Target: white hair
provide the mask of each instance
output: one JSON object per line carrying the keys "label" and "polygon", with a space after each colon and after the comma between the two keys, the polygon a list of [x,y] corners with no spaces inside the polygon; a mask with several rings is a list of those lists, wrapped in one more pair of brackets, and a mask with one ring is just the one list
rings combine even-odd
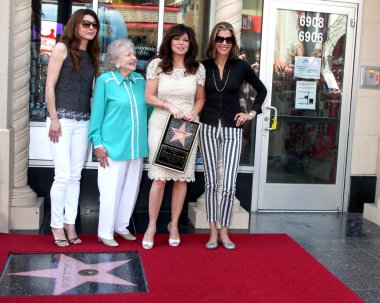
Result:
{"label": "white hair", "polygon": [[122,38],[112,42],[112,43],[108,45],[107,50],[104,70],[108,71],[116,69],[115,65],[117,61],[120,56],[126,49],[135,52],[134,46],[133,42],[129,39]]}

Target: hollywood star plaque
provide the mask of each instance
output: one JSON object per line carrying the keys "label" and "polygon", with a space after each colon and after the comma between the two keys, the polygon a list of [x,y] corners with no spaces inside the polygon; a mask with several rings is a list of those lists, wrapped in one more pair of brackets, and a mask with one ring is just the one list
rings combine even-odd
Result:
{"label": "hollywood star plaque", "polygon": [[191,122],[174,118],[171,114],[167,120],[153,162],[156,165],[160,166],[183,173],[185,172],[190,156],[195,144],[195,140],[199,131],[200,123],[195,121]]}

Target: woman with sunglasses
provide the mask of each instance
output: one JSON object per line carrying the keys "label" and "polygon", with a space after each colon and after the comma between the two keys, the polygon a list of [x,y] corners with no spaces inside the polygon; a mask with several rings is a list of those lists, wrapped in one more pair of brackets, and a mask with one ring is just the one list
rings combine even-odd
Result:
{"label": "woman with sunglasses", "polygon": [[94,11],[87,9],[79,9],[71,16],[67,23],[63,34],[51,53],[47,70],[46,91],[46,96],[48,115],[46,123],[55,170],[54,181],[50,192],[51,204],[51,227],[55,245],[65,248],[71,244],[78,244],[83,243],[76,234],[75,223],[77,215],[81,173],[88,151],[88,144],[87,137],[90,114],[90,101],[92,93],[92,84],[98,68],[98,57],[100,50],[98,39],[99,20]]}
{"label": "woman with sunglasses", "polygon": [[[202,154],[205,173],[205,194],[207,218],[210,228],[210,237],[206,245],[206,249],[216,249],[219,242],[228,250],[235,249],[235,245],[230,239],[228,234],[235,195],[235,187],[242,143],[242,128],[244,124],[253,119],[260,112],[267,92],[265,87],[256,75],[254,71],[246,61],[239,59],[239,50],[232,25],[226,22],[220,22],[213,28],[206,53],[208,58],[203,63],[206,70],[206,80],[205,84],[206,100],[199,120],[203,123],[200,133],[200,146]],[[244,81],[252,85],[257,90],[257,95],[249,113],[242,112],[239,101],[240,88]],[[222,159],[222,192],[219,212],[217,211],[218,173],[218,157]],[[221,228],[218,236],[218,231],[216,222],[219,218]]]}

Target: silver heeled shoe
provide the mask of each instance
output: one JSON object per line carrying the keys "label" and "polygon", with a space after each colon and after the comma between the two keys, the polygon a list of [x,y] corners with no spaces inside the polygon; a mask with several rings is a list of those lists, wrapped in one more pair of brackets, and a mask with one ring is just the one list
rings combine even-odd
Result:
{"label": "silver heeled shoe", "polygon": [[220,239],[219,237],[218,242],[222,244],[225,249],[229,250],[233,250],[237,247],[236,246],[233,242],[229,241],[231,242],[223,242],[221,238]]}
{"label": "silver heeled shoe", "polygon": [[113,247],[117,247],[119,244],[113,239],[107,239],[99,237],[98,238],[98,242],[99,242],[105,245],[106,246]]}
{"label": "silver heeled shoe", "polygon": [[205,245],[206,248],[210,250],[214,250],[215,249],[218,247],[218,242],[207,242]]}

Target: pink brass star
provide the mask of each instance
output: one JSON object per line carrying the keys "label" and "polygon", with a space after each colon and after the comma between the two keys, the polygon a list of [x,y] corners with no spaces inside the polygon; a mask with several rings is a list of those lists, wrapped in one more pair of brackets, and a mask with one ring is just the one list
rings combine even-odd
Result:
{"label": "pink brass star", "polygon": [[183,123],[180,128],[176,128],[172,127],[172,129],[175,134],[170,140],[170,142],[172,142],[177,140],[183,145],[181,146],[185,146],[185,141],[187,137],[192,136],[192,133],[186,132],[185,125],[185,123]]}
{"label": "pink brass star", "polygon": [[[136,286],[136,285],[126,280],[119,278],[113,274],[107,273],[111,270],[129,262],[132,260],[117,261],[91,264],[87,264],[61,253],[60,256],[57,268],[14,273],[11,275],[32,276],[50,278],[56,278],[53,295],[59,295],[84,283],[89,282],[116,284],[131,286]],[[94,272],[90,275],[81,275],[79,272],[83,270]]]}

